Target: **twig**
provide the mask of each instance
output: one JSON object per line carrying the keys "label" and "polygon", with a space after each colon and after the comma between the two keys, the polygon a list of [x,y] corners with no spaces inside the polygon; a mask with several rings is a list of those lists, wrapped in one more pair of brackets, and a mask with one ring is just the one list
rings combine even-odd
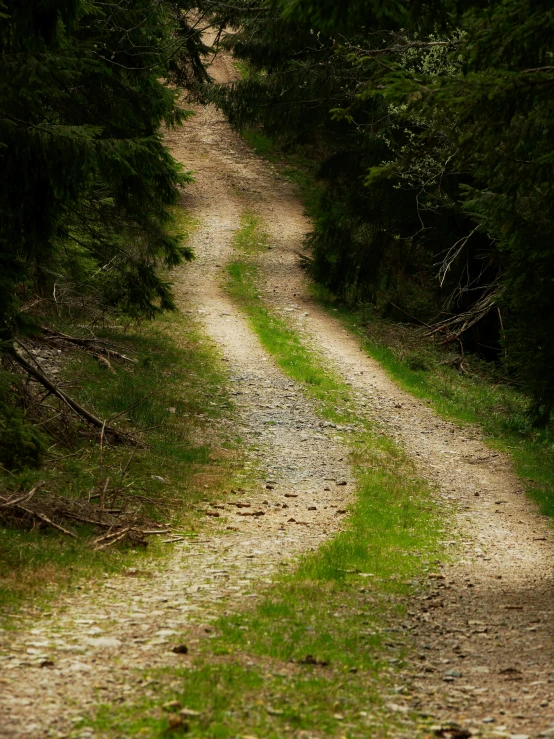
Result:
{"label": "twig", "polygon": [[0,505],[0,508],[6,508],[19,505],[19,504],[28,502],[39,488],[44,485],[44,482],[40,482],[34,487],[29,491],[25,493],[20,497],[15,499],[8,499],[3,496],[0,496],[2,500],[6,501],[4,504]]}
{"label": "twig", "polygon": [[467,236],[463,237],[453,244],[447,251],[446,255],[440,265],[438,276],[440,285],[442,288],[448,272],[452,265],[463,250],[469,240],[477,230],[479,226],[476,226]]}
{"label": "twig", "polygon": [[[52,527],[73,538],[77,538],[76,534],[66,529],[60,525],[52,521],[49,517],[44,514],[26,507],[19,502],[9,501],[7,505],[0,507],[11,507],[20,510]],[[26,502],[31,497],[28,493],[26,498],[21,499]],[[38,488],[38,486],[31,492],[34,494]],[[7,499],[3,498],[1,499],[5,500]]]}
{"label": "twig", "polygon": [[99,487],[101,488],[103,481],[103,445],[105,429],[106,425],[106,421],[104,421],[102,425],[100,436],[99,459],[100,472],[99,473]]}
{"label": "twig", "polygon": [[136,453],[136,447],[135,447],[132,452],[123,470],[122,471],[119,483],[120,488],[122,484],[125,476],[126,475],[130,465]]}
{"label": "twig", "polygon": [[[35,428],[41,427],[42,426],[48,423],[53,421],[58,418],[63,414],[62,410],[55,415],[39,423],[35,424]],[[46,406],[49,407],[51,406]]]}
{"label": "twig", "polygon": [[[122,540],[127,535],[130,530],[130,527],[127,527],[122,530],[106,535],[95,540],[93,543],[97,551],[104,549]],[[97,545],[102,541],[106,542],[99,546]]]}
{"label": "twig", "polygon": [[[500,325],[502,338],[503,342],[505,342],[505,331],[504,324],[501,311],[499,306],[497,306],[497,311]],[[505,343],[504,343],[503,347],[503,351],[505,360],[507,360],[507,351]]]}
{"label": "twig", "polygon": [[15,478],[16,476],[15,474],[3,465],[0,462],[0,468],[5,472],[11,475]]}
{"label": "twig", "polygon": [[393,303],[390,299],[385,296],[385,300],[394,308],[400,311],[415,321],[428,328],[432,328],[428,324],[414,316],[410,313],[404,309]]}
{"label": "twig", "polygon": [[149,535],[156,535],[171,534],[171,530],[138,530],[140,534]]}
{"label": "twig", "polygon": [[140,536],[151,535],[166,535],[171,534],[171,531],[165,530],[145,530],[131,526],[126,526],[115,531],[111,531],[99,537],[92,542],[97,551],[104,549],[114,544],[119,542],[129,535],[136,534]]}
{"label": "twig", "polygon": [[[96,338],[88,339],[70,336],[61,332],[57,332],[45,326],[41,327],[44,334],[45,334],[53,339],[60,339],[69,343],[71,343],[81,347],[90,347],[96,352],[100,352],[131,363],[136,363],[137,360],[129,357],[115,350],[109,348],[109,342],[104,341]],[[104,345],[106,346],[93,346],[96,344]]]}
{"label": "twig", "polygon": [[106,492],[109,482],[110,477],[107,477],[104,485],[101,491],[100,498],[100,503],[99,507],[101,512],[104,512],[105,500],[105,496]]}

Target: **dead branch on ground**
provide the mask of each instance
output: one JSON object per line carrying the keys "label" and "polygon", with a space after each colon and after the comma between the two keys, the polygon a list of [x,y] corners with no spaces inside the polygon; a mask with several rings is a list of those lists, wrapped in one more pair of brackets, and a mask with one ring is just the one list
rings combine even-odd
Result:
{"label": "dead branch on ground", "polygon": [[460,338],[462,334],[477,324],[496,307],[499,295],[498,291],[494,290],[487,293],[478,300],[466,311],[433,324],[428,327],[429,330],[422,334],[427,337],[444,335],[444,337],[440,342],[441,345],[446,345],[456,341],[460,342]]}
{"label": "dead branch on ground", "polygon": [[38,521],[47,525],[75,539],[77,535],[68,530],[61,525],[55,522],[43,511],[39,510],[35,507],[29,507],[29,503],[39,489],[45,483],[40,483],[18,498],[7,498],[0,495],[0,517],[5,519],[7,513],[27,516]]}
{"label": "dead branch on ground", "polygon": [[137,360],[129,357],[111,347],[111,343],[94,337],[89,339],[71,336],[62,332],[56,331],[43,325],[41,328],[43,334],[49,342],[56,344],[61,344],[68,343],[100,359],[102,354],[102,359],[107,358],[108,362],[112,358],[118,359],[125,362],[136,363]]}
{"label": "dead branch on ground", "polygon": [[40,482],[28,491],[11,495],[0,495],[0,520],[3,524],[34,529],[44,526],[52,528],[72,538],[77,538],[77,534],[66,527],[68,523],[88,525],[104,531],[91,541],[91,545],[96,549],[104,549],[118,543],[126,542],[133,546],[145,546],[147,536],[172,534],[168,526],[162,526],[148,516],[119,509],[96,506],[83,499],[70,499],[46,492],[39,493],[45,484]]}
{"label": "dead branch on ground", "polygon": [[31,377],[59,399],[73,411],[78,416],[83,419],[96,428],[104,429],[104,433],[112,437],[116,442],[134,445],[143,445],[140,441],[132,436],[113,427],[107,425],[105,421],[98,418],[78,403],[57,386],[54,382],[41,371],[29,362],[14,349],[9,352],[10,358]]}

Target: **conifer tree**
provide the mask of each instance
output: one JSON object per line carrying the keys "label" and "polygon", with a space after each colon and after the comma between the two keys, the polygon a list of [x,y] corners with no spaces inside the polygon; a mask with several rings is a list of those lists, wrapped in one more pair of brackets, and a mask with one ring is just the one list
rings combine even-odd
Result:
{"label": "conifer tree", "polygon": [[[382,0],[279,0],[266,12],[253,16],[243,0],[244,11],[228,43],[250,66],[250,74],[232,88],[216,91],[215,97],[238,128],[254,124],[284,143],[300,142],[317,163],[325,186],[310,238],[313,274],[337,293],[351,300],[372,300],[399,317],[409,314],[427,322],[445,320],[446,338],[459,339],[503,362],[532,398],[531,414],[538,423],[547,421],[554,406],[554,282],[552,112],[554,13],[545,0],[502,0],[498,3]],[[472,325],[488,338],[479,345]],[[496,347],[496,356],[485,345]]]}
{"label": "conifer tree", "polygon": [[[197,31],[186,20],[192,3],[179,0],[2,0],[0,7],[0,255],[0,354],[14,353],[14,339],[34,329],[37,321],[26,307],[51,297],[60,289],[99,310],[120,310],[132,316],[150,316],[174,306],[170,285],[160,273],[192,255],[182,244],[167,208],[178,200],[181,186],[191,180],[163,145],[163,127],[183,124],[189,115],[179,104],[179,90],[168,83],[171,79],[194,87],[206,79],[199,56],[203,48]],[[13,379],[4,374],[0,378],[0,448],[14,448],[18,437],[31,459],[36,459],[40,436],[25,432],[25,425],[9,401]]]}

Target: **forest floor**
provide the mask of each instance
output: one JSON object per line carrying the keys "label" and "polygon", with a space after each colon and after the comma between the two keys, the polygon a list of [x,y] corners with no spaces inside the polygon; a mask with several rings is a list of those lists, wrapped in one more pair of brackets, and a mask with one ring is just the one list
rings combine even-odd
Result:
{"label": "forest floor", "polygon": [[[526,498],[509,459],[486,444],[478,428],[454,425],[399,388],[344,327],[312,297],[297,255],[309,226],[295,190],[272,166],[256,157],[216,110],[207,106],[182,128],[167,135],[168,145],[197,180],[183,195],[183,206],[198,224],[191,241],[198,259],[178,272],[176,288],[182,311],[193,312],[220,350],[236,405],[236,422],[246,443],[247,483],[220,503],[198,538],[178,545],[170,557],[133,577],[117,576],[58,597],[49,619],[25,620],[16,631],[0,632],[0,737],[100,737],[157,736],[188,731],[191,736],[293,737],[420,736],[554,736],[554,636],[553,539],[548,519]],[[217,651],[213,645],[235,616],[251,629],[257,602],[270,602],[283,574],[348,527],[347,510],[356,507],[357,481],[351,440],[366,422],[390,440],[413,465],[412,474],[430,485],[432,514],[443,532],[434,546],[440,560],[418,571],[418,581],[379,601],[371,572],[347,571],[356,584],[342,595],[329,590],[330,613],[313,613],[308,629],[342,637],[338,603],[343,602],[354,651],[362,664],[367,645],[350,613],[377,619],[380,602],[393,655],[380,658],[366,684],[356,666],[337,673],[311,652],[304,659],[282,660],[275,652],[264,655],[257,636],[247,641],[227,636],[227,646]],[[319,402],[273,353],[259,326],[262,315],[273,316],[347,391],[352,427],[324,420]],[[302,721],[274,706],[278,698],[301,702],[301,670],[309,670],[320,687],[326,679],[338,698],[324,721],[305,710]],[[228,287],[228,264],[252,265],[258,319]],[[223,681],[237,706],[247,693],[250,709],[219,716],[217,729],[202,719],[219,709],[209,694]],[[237,238],[251,223],[260,224],[257,249],[243,251]],[[235,74],[230,60],[220,57],[212,69],[222,82]],[[362,696],[349,713],[349,685]],[[179,697],[179,681],[187,681],[189,699]],[[300,621],[310,607],[298,594]],[[277,680],[290,681],[285,691],[273,687]],[[202,664],[194,663],[195,651],[203,651]],[[184,642],[189,654],[178,653]]]}

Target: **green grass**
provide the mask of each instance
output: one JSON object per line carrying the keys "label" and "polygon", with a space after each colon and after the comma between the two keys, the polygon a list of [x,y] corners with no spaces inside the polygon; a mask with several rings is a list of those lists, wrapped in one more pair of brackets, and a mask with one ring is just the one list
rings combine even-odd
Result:
{"label": "green grass", "polygon": [[465,374],[449,364],[450,360],[460,358],[424,341],[410,328],[386,322],[371,311],[355,310],[343,305],[321,287],[315,286],[311,289],[323,306],[342,321],[347,328],[359,337],[367,353],[379,362],[396,382],[413,395],[429,402],[440,415],[463,424],[480,424],[490,445],[512,456],[516,470],[528,494],[538,505],[543,514],[554,517],[554,428],[540,430],[533,428],[527,412],[528,399],[500,376],[494,366],[470,357],[464,360]]}
{"label": "green grass", "polygon": [[256,154],[263,157],[269,161],[276,162],[277,158],[275,154],[274,140],[258,131],[252,130],[245,130],[242,134],[247,143],[249,144]]}
{"label": "green grass", "polygon": [[239,230],[234,234],[233,241],[233,246],[238,252],[243,254],[254,255],[268,246],[269,242],[268,236],[260,227],[260,221],[258,217],[249,212],[245,212],[241,218],[241,224]]}
{"label": "green grass", "polygon": [[[238,464],[237,439],[234,433],[226,431],[221,419],[233,415],[218,354],[191,320],[181,315],[173,315],[124,333],[117,330],[100,332],[103,337],[112,341],[138,361],[133,365],[111,360],[112,370],[88,355],[75,351],[64,366],[64,374],[71,379],[73,395],[86,407],[94,410],[100,417],[108,419],[120,414],[117,423],[134,433],[141,432],[149,446],[136,450],[120,445],[105,446],[100,465],[99,437],[87,432],[83,435],[77,424],[69,427],[68,446],[53,445],[42,468],[5,476],[1,483],[12,490],[26,490],[39,480],[44,481],[44,490],[68,497],[82,497],[98,491],[101,481],[109,478],[108,491],[123,484],[126,498],[117,500],[116,505],[132,506],[162,523],[170,521],[192,532],[199,526],[195,506],[201,499],[215,499],[229,482]],[[153,537],[147,550],[116,548],[94,553],[89,545],[94,532],[87,525],[71,527],[79,537],[73,540],[49,529],[33,532],[0,526],[0,591],[1,615],[8,617],[22,609],[48,609],[50,597],[63,588],[74,586],[82,580],[121,570],[127,566],[137,567],[162,551]]]}
{"label": "green grass", "polygon": [[[398,693],[408,693],[408,686],[398,684],[398,668],[411,658],[409,601],[436,565],[444,526],[425,482],[417,477],[411,463],[397,446],[356,413],[350,389],[325,366],[325,361],[304,344],[296,332],[266,308],[258,294],[255,255],[265,247],[263,223],[246,213],[234,244],[242,256],[228,268],[227,290],[248,317],[259,338],[281,368],[301,386],[314,403],[320,417],[339,426],[356,424],[360,431],[348,434],[351,460],[357,476],[357,495],[349,507],[349,517],[343,531],[303,558],[274,584],[267,586],[255,607],[211,622],[213,632],[192,651],[188,667],[157,670],[139,678],[156,680],[156,688],[129,706],[105,705],[87,723],[107,737],[147,736],[153,738],[167,735],[171,719],[167,703],[200,711],[200,717],[188,720],[189,737],[224,738],[255,736],[270,739],[303,736],[349,737],[383,736],[392,724],[396,732],[428,723],[413,710],[401,715],[391,713],[385,703],[402,701]],[[174,727],[175,736],[185,732],[183,727]]]}
{"label": "green grass", "polygon": [[[554,423],[544,430],[533,429],[527,410],[530,400],[499,376],[495,366],[470,356],[466,358],[467,375],[445,364],[449,354],[425,342],[411,328],[384,320],[374,311],[365,307],[353,308],[336,299],[322,286],[312,285],[313,293],[325,307],[339,317],[347,327],[360,337],[368,354],[378,361],[396,382],[415,396],[428,401],[439,414],[454,421],[480,424],[492,445],[512,456],[517,474],[522,478],[528,496],[537,503],[542,513],[554,519]],[[309,216],[317,217],[322,189],[314,174],[314,159],[301,146],[285,151],[274,141],[255,130],[243,132],[243,136],[258,154],[277,165],[281,175],[296,184]]]}
{"label": "green grass", "polygon": [[[369,727],[378,725],[381,731],[386,720],[371,713],[376,700],[375,685],[369,680],[356,677],[354,686],[345,687],[345,675],[327,669],[303,667],[283,671],[283,664],[262,662],[248,666],[232,659],[203,657],[197,660],[192,669],[173,669],[170,675],[154,671],[152,677],[158,681],[157,694],[144,702],[138,712],[136,704],[125,707],[106,705],[100,708],[95,719],[82,724],[92,727],[103,736],[160,738],[169,735],[171,716],[178,716],[179,705],[199,712],[201,716],[186,719],[187,726],[175,727],[170,735],[226,739],[255,736],[265,739],[281,739],[285,736],[298,736],[299,731],[318,731],[317,736],[366,736]],[[173,711],[165,710],[161,706],[174,703]],[[160,703],[159,691],[164,688],[163,703]],[[170,677],[173,687],[166,687]]]}

